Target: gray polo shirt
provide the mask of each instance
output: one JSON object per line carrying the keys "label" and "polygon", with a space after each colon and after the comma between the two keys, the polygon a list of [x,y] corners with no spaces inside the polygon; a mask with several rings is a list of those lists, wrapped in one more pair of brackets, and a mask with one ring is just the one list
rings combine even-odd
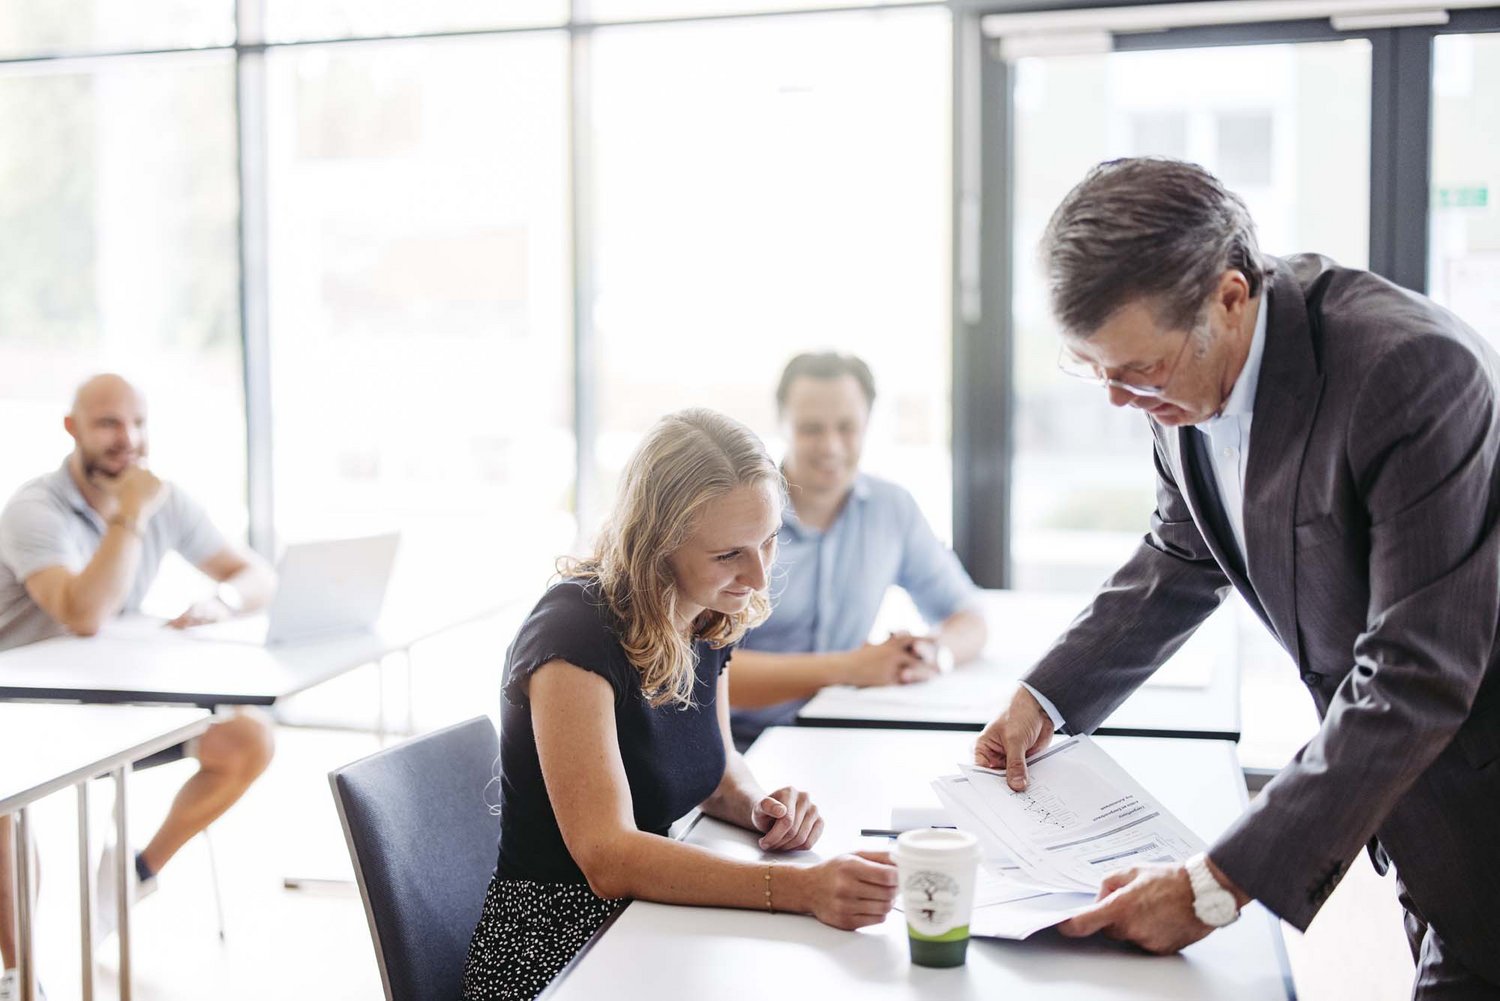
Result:
{"label": "gray polo shirt", "polygon": [[[58,565],[79,573],[96,553],[108,525],[87,502],[70,476],[66,459],[59,469],[24,484],[0,514],[0,651],[67,633],[29,596],[24,581],[38,572]],[[212,525],[203,508],[174,486],[160,509],[143,525],[142,557],[122,612],[137,612],[168,550],[175,550],[196,567],[226,547],[224,536]]]}

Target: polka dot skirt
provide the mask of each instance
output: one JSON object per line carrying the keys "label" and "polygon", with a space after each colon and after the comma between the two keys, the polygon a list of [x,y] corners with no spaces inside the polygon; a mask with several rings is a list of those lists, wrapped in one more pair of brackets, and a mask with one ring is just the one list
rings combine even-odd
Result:
{"label": "polka dot skirt", "polygon": [[463,981],[465,1001],[528,1001],[534,999],[624,901],[602,899],[591,892],[586,884],[544,883],[527,880],[500,879],[497,874],[490,883],[481,916],[470,945]]}

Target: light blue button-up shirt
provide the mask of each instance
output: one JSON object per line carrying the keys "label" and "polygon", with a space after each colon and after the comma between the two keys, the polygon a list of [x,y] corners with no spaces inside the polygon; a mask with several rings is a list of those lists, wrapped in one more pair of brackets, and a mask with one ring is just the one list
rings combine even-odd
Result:
{"label": "light blue button-up shirt", "polygon": [[[1248,460],[1253,409],[1265,346],[1268,310],[1264,293],[1257,307],[1257,316],[1251,343],[1244,366],[1219,415],[1197,424],[1197,430],[1207,439],[1212,471],[1221,501],[1243,564],[1246,559],[1244,516],[1245,476]],[[1062,716],[1050,699],[1029,684],[1021,684],[1034,695],[1057,729],[1064,726]]]}
{"label": "light blue button-up shirt", "polygon": [[[784,653],[821,653],[854,650],[867,641],[889,585],[904,588],[928,624],[935,624],[974,604],[977,589],[952,551],[937,538],[909,492],[892,482],[860,474],[835,522],[824,532],[802,524],[790,504],[785,508],[770,585],[773,613],[767,621],[747,634],[739,646],[747,650]],[[760,710],[736,711],[736,732],[793,721],[800,701]]]}

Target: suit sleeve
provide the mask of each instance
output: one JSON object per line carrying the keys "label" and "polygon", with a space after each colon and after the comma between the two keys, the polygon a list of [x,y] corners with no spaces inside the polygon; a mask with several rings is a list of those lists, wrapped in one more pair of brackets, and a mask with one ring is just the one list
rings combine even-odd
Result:
{"label": "suit sleeve", "polygon": [[1493,378],[1468,350],[1456,342],[1426,337],[1394,349],[1375,365],[1360,391],[1349,422],[1348,459],[1369,522],[1369,598],[1365,627],[1354,643],[1350,665],[1308,665],[1341,680],[1318,732],[1209,852],[1217,864],[1242,888],[1299,929],[1306,927],[1362,845],[1366,844],[1403,795],[1451,741],[1469,714],[1491,656],[1500,601],[1500,543],[1494,473],[1499,435]]}
{"label": "suit sleeve", "polygon": [[1192,635],[1199,624],[1218,607],[1232,586],[1209,550],[1172,475],[1158,434],[1155,448],[1157,507],[1151,518],[1151,528],[1130,560],[1106,581],[1089,606],[1025,677],[1024,681],[1055,704],[1071,733],[1090,733]]}

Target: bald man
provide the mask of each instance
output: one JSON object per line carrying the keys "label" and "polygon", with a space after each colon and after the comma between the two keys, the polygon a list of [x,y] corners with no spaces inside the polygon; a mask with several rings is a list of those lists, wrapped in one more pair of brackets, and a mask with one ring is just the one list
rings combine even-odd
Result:
{"label": "bald man", "polygon": [[[215,597],[195,603],[168,625],[185,628],[265,606],[275,589],[275,574],[257,555],[230,545],[197,503],[147,469],[146,404],[139,391],[118,375],[99,375],[83,383],[63,424],[75,447],[59,468],[24,485],[0,513],[0,651],[60,635],[94,636],[113,616],[138,611],[167,550],[175,550],[220,586]],[[273,746],[269,723],[259,714],[240,712],[220,718],[203,736],[150,762],[193,756],[200,767],[179,792],[161,828],[136,856],[134,893],[137,899],[155,890],[157,873],[189,839],[206,827],[238,799],[269,763]],[[0,959],[9,972],[16,960],[11,894],[0,892]],[[98,914],[107,922],[113,917],[114,869],[107,861],[101,873]],[[0,850],[0,889],[10,884],[13,853]],[[10,848],[10,817],[0,818],[0,849]]]}

